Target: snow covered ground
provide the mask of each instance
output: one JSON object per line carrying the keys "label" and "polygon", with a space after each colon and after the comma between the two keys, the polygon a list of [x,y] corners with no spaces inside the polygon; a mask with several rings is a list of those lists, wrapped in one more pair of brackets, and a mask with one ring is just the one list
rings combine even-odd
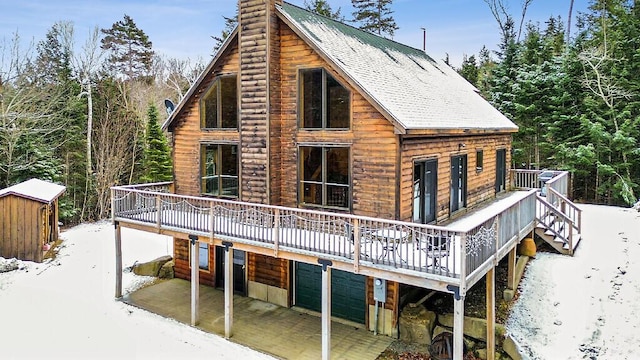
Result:
{"label": "snow covered ground", "polygon": [[[63,243],[55,260],[40,264],[20,262],[22,269],[0,274],[0,359],[197,359],[201,358],[232,359],[270,359],[270,357],[180,323],[135,308],[114,300],[114,245],[113,226],[108,222],[79,225],[62,233]],[[584,238],[574,257],[541,253],[530,263],[521,286],[521,294],[508,321],[508,332],[514,336],[532,359],[640,359],[640,292],[640,213],[635,210],[600,206],[580,205],[584,210],[583,216]],[[173,252],[170,238],[123,228],[123,261],[126,266]],[[123,280],[126,293],[150,279],[126,273]]]}
{"label": "snow covered ground", "polygon": [[583,241],[579,244],[574,257],[540,252],[529,264],[520,287],[520,297],[515,304],[507,324],[507,330],[520,344],[531,359],[640,359],[640,212],[633,209],[587,205],[579,205],[583,210]]}
{"label": "snow covered ground", "polygon": [[[93,224],[84,224],[62,232],[63,242],[56,259],[39,264],[28,262],[20,262],[22,269],[0,274],[0,359],[196,359],[205,358],[228,359],[273,359],[268,356],[231,342],[220,337],[124,304],[114,299],[115,282],[114,271],[114,227],[109,221]],[[123,261],[125,266],[131,266],[136,261],[146,261],[165,254],[172,254],[172,242],[170,238],[123,228]],[[125,292],[131,291],[150,279],[126,273],[123,279]],[[0,258],[0,262],[6,263],[10,261]]]}

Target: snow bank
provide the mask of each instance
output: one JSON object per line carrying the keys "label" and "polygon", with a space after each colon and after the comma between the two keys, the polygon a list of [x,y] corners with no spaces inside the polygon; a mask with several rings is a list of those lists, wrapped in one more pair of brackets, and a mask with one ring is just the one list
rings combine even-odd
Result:
{"label": "snow bank", "polygon": [[630,209],[602,206],[580,205],[583,210],[583,239],[577,249],[574,257],[549,253],[539,253],[529,264],[520,287],[520,295],[507,322],[507,331],[519,344],[529,359],[640,359],[640,318],[636,314],[640,313],[640,226],[640,214]]}
{"label": "snow bank", "polygon": [[16,270],[22,270],[26,268],[26,264],[22,261],[15,258],[7,259],[0,257],[0,273],[4,273]]}

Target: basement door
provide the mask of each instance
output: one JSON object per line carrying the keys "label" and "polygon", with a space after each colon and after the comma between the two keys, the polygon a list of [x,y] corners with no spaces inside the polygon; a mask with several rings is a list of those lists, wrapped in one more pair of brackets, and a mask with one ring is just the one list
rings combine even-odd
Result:
{"label": "basement door", "polygon": [[[246,252],[237,250],[233,249],[233,282],[234,293],[246,295],[246,278],[245,274],[246,264]],[[216,287],[220,288],[224,287],[224,280],[225,282],[224,273],[225,259],[224,248],[219,246],[215,247],[216,255],[215,253],[216,263]]]}
{"label": "basement door", "polygon": [[[331,274],[332,288],[331,303],[332,301],[332,316],[363,324],[365,323],[366,303],[366,278],[365,276],[333,269]],[[322,272],[321,266],[295,262],[295,282],[294,305],[314,311],[321,312],[322,288],[321,272]]]}

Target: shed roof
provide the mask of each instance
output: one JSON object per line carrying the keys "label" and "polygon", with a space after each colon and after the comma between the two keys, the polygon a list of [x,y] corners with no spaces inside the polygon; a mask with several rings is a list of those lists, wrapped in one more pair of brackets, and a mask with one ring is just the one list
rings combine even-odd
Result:
{"label": "shed roof", "polygon": [[466,129],[483,130],[492,129],[517,131],[517,126],[478,94],[478,90],[444,62],[435,60],[422,51],[364,31],[323,16],[318,15],[288,3],[284,3],[277,9],[298,34],[318,50],[338,68],[354,81],[405,130],[416,129]]}
{"label": "shed roof", "polygon": [[11,195],[27,198],[44,203],[49,203],[57,198],[66,190],[65,186],[60,185],[45,181],[33,178],[24,182],[0,190],[0,197]]}

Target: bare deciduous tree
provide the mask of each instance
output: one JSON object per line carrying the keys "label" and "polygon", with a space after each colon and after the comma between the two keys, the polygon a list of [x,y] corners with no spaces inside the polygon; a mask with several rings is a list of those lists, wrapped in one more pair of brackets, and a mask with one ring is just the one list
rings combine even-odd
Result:
{"label": "bare deciduous tree", "polygon": [[93,177],[92,139],[93,123],[93,111],[92,80],[95,76],[101,64],[101,60],[103,56],[103,52],[99,45],[100,39],[100,33],[98,27],[95,27],[90,34],[82,48],[82,52],[77,55],[74,59],[74,67],[81,84],[82,91],[78,96],[86,96],[87,100],[87,125],[86,148],[86,173],[85,194],[80,218],[83,220],[86,212],[87,198]]}

